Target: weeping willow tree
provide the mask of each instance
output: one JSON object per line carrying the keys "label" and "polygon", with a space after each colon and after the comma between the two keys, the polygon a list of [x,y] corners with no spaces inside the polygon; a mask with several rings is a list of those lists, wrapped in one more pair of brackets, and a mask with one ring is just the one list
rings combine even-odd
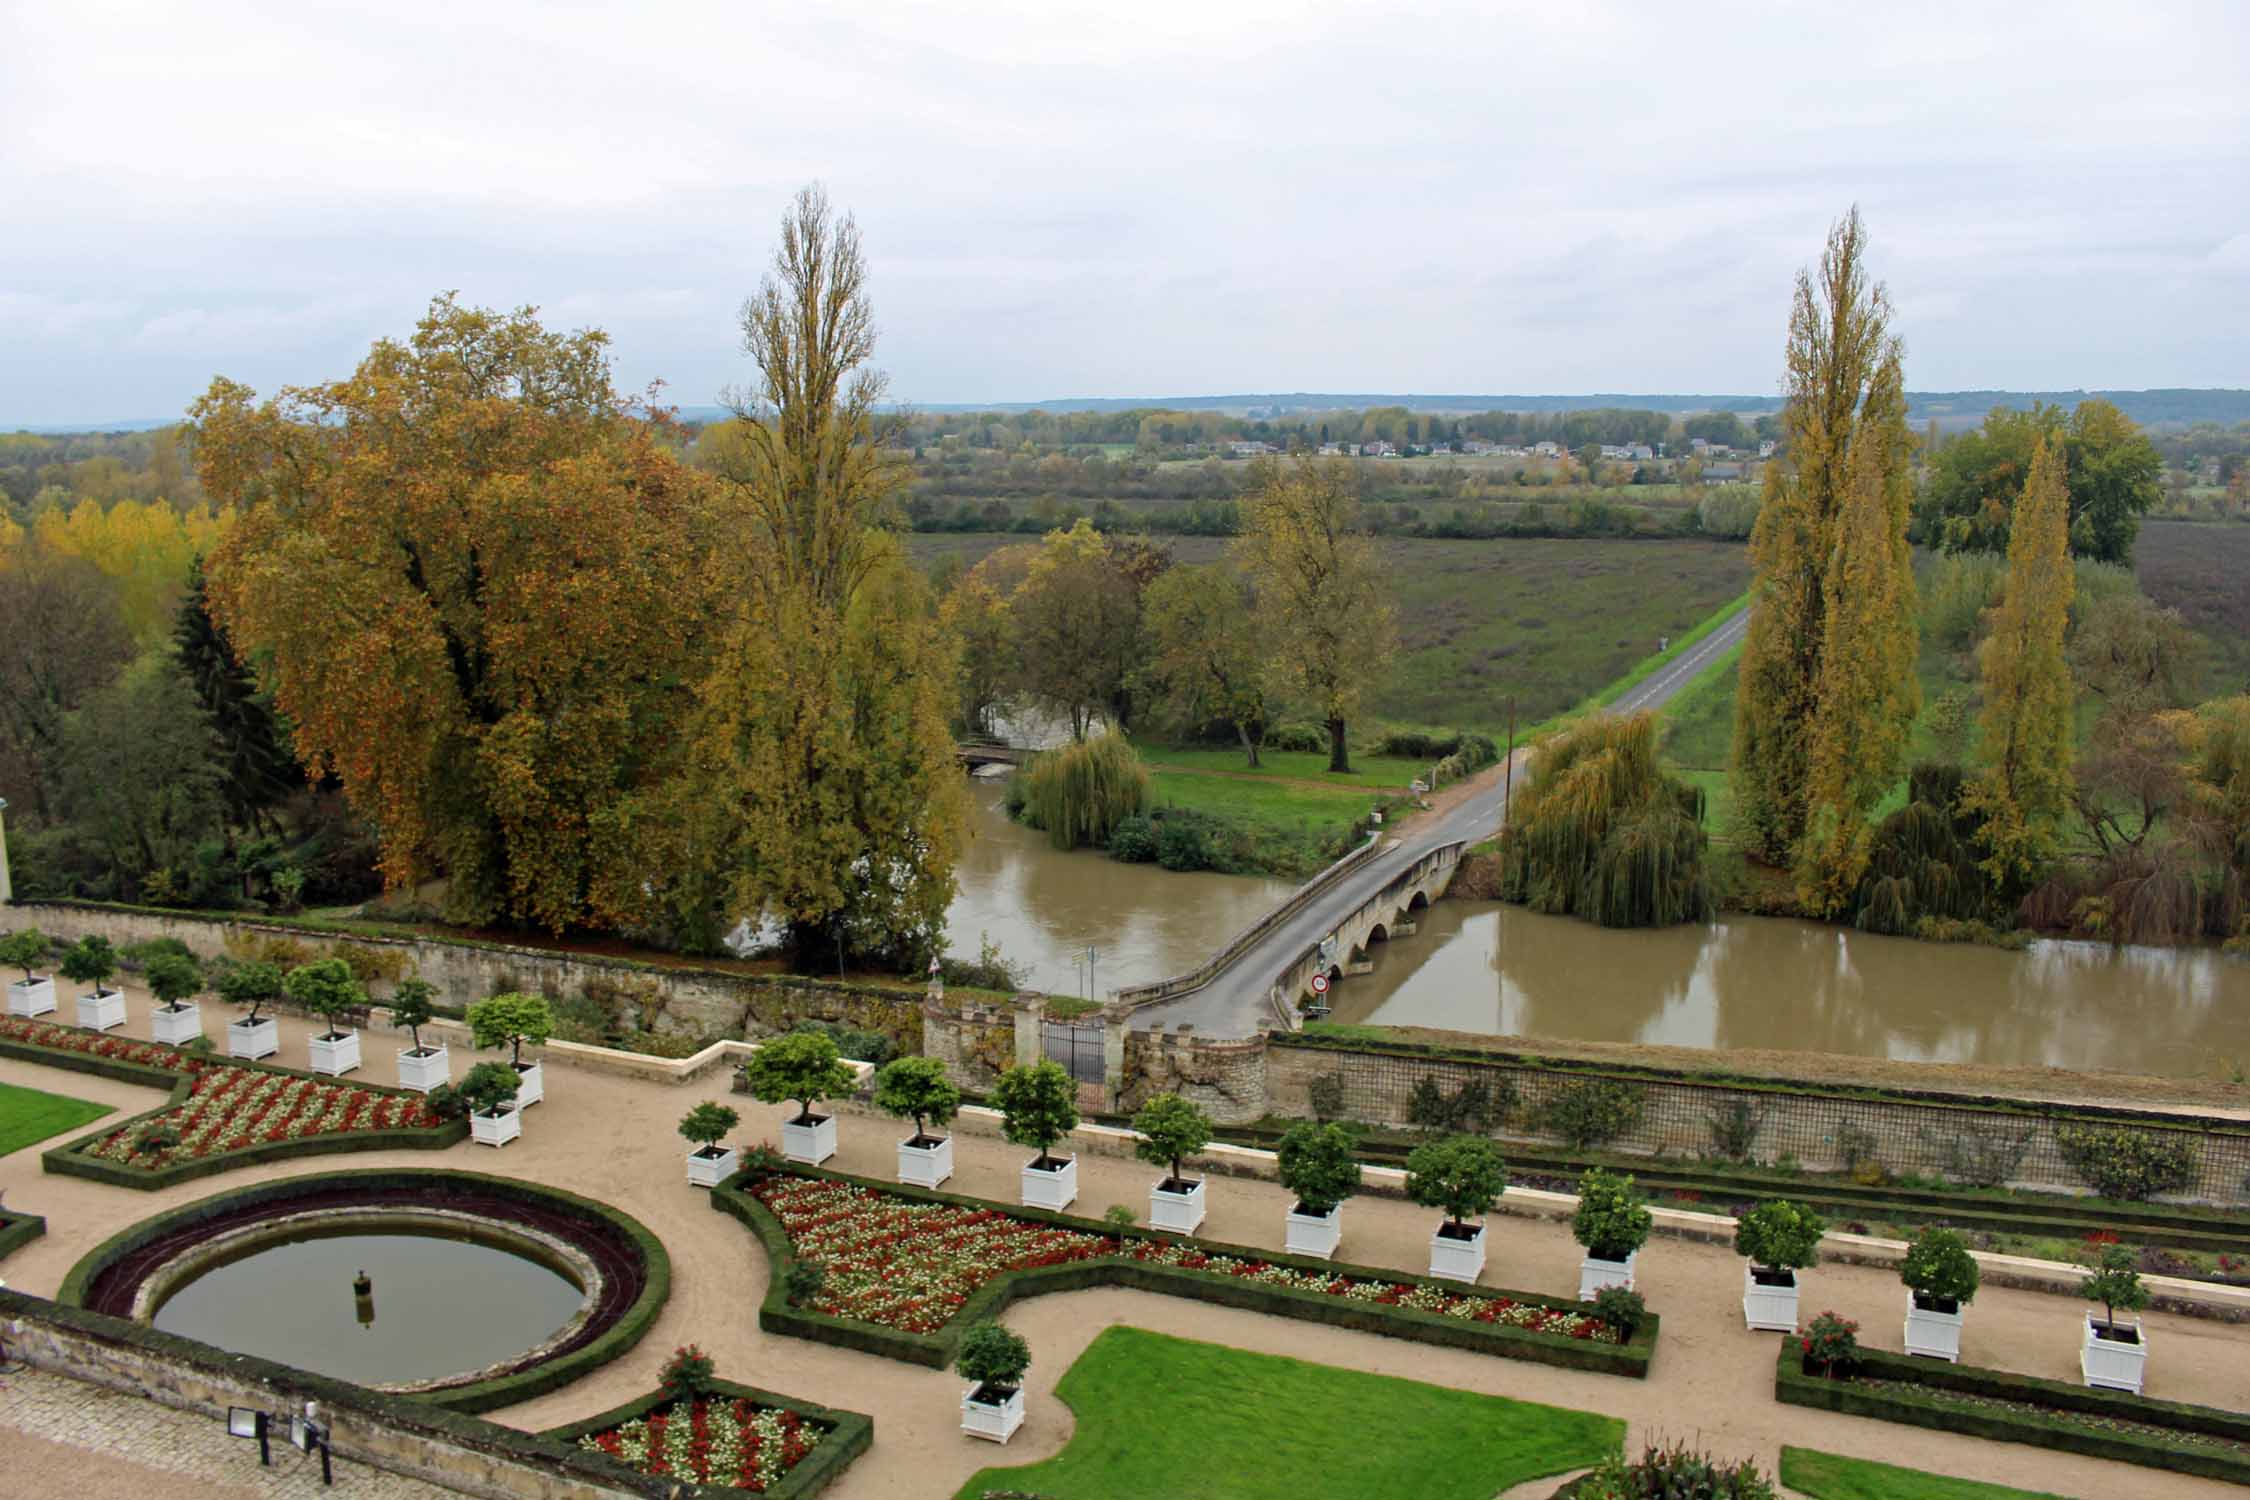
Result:
{"label": "weeping willow tree", "polygon": [[1980,861],[1980,818],[1960,799],[1965,777],[1959,766],[1924,763],[1909,773],[1909,802],[1873,829],[1866,870],[1857,890],[1853,921],[1861,930],[1894,935],[1914,934],[1927,917],[1981,923],[1991,916],[1996,895]]}
{"label": "weeping willow tree", "polygon": [[1122,735],[1106,733],[1036,757],[1025,771],[1024,818],[1034,827],[1045,830],[1058,850],[1106,845],[1113,830],[1123,819],[1139,815],[1146,807],[1149,776],[1136,751]]}
{"label": "weeping willow tree", "polygon": [[1704,862],[1707,844],[1700,791],[1661,772],[1655,717],[1644,712],[1624,716],[1596,715],[1542,742],[1531,760],[1529,785],[1516,794],[1512,820],[1502,833],[1501,898],[1547,913],[1576,915],[1612,927],[1667,925],[1709,919],[1714,906]]}

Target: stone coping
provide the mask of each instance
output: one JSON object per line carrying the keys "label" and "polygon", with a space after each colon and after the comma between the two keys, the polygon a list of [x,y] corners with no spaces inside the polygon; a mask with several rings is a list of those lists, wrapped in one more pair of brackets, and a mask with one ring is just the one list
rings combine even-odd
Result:
{"label": "stone coping", "polygon": [[285,1213],[237,1227],[197,1243],[144,1279],[136,1289],[130,1313],[133,1321],[152,1325],[156,1312],[183,1284],[218,1266],[257,1251],[270,1242],[310,1230],[320,1232],[427,1230],[449,1237],[496,1244],[556,1270],[580,1289],[582,1301],[571,1319],[532,1346],[481,1368],[409,1382],[368,1384],[370,1389],[397,1395],[440,1390],[494,1378],[548,1356],[579,1334],[598,1311],[603,1278],[595,1261],[576,1246],[536,1228],[451,1209],[345,1207]]}
{"label": "stone coping", "polygon": [[[695,1082],[715,1072],[748,1060],[761,1043],[729,1039],[716,1042],[683,1059],[660,1058],[622,1049],[563,1041],[547,1041],[534,1048],[534,1061],[673,1085]],[[465,1052],[474,1053],[473,1034],[467,1023],[440,1017],[420,1027],[426,1038],[451,1049],[457,1044]],[[858,1087],[868,1084],[875,1070],[873,1064],[847,1058],[844,1065],[853,1070]],[[406,1028],[371,1024],[366,1029],[404,1036]]]}

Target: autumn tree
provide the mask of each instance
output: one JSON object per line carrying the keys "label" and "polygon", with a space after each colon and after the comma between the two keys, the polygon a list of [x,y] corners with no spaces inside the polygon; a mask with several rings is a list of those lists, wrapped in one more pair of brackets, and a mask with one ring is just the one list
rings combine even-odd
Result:
{"label": "autumn tree", "polygon": [[2006,588],[1980,652],[1982,711],[1977,770],[1961,793],[1964,807],[1983,817],[1984,869],[1999,887],[2021,889],[2054,855],[2057,826],[2072,796],[2073,688],[2063,645],[2076,581],[2070,557],[2068,501],[2062,444],[2043,437],[2035,448],[2026,482],[2010,523]]}
{"label": "autumn tree", "polygon": [[1250,768],[1256,768],[1270,713],[1266,667],[1248,579],[1230,562],[1170,569],[1153,583],[1144,597],[1144,660],[1136,672],[1143,691],[1167,726],[1182,732],[1221,722],[1236,732]]}
{"label": "autumn tree", "polygon": [[1119,702],[1136,655],[1139,604],[1131,578],[1114,564],[1108,540],[1083,517],[1070,528],[1046,535],[1009,603],[1012,653],[1016,667],[1014,686],[1040,706],[1069,721],[1074,741],[1084,741],[1089,728]]}
{"label": "autumn tree", "polygon": [[[740,313],[744,347],[758,371],[755,386],[734,396],[736,441],[715,456],[723,505],[736,534],[723,575],[731,603],[715,661],[675,739],[676,759],[660,792],[636,801],[617,827],[635,853],[615,863],[629,878],[604,888],[624,911],[657,904],[684,942],[708,946],[736,915],[763,915],[784,924],[799,964],[842,967],[853,958],[908,962],[926,958],[939,940],[965,817],[965,799],[949,726],[960,661],[923,580],[885,529],[904,470],[884,449],[878,416],[885,380],[868,366],[875,336],[858,229],[810,187],[787,212],[771,271]],[[639,881],[629,873],[656,864],[671,872],[666,881]]]}
{"label": "autumn tree", "polygon": [[1232,552],[1257,591],[1274,686],[1280,694],[1306,698],[1325,721],[1330,737],[1330,771],[1349,772],[1346,725],[1390,664],[1397,642],[1389,575],[1373,539],[1360,531],[1355,472],[1348,461],[1299,458],[1288,464],[1259,460],[1252,488],[1243,501],[1242,532]]}
{"label": "autumn tree", "polygon": [[355,808],[381,832],[383,876],[395,887],[443,874],[446,915],[462,922],[516,921],[560,929],[605,915],[592,898],[599,825],[648,778],[672,742],[711,637],[713,528],[705,481],[673,459],[660,426],[612,390],[605,335],[548,331],[529,308],[506,314],[466,307],[440,296],[406,342],[381,340],[349,377],[255,401],[248,388],[220,378],[195,405],[197,463],[206,490],[242,512],[208,560],[210,611],[238,653],[258,664],[313,775],[336,774]]}
{"label": "autumn tree", "polygon": [[2110,401],[2087,399],[2066,415],[2060,406],[2036,402],[2029,411],[1996,407],[1978,428],[1949,440],[1938,451],[1916,513],[1916,540],[1952,551],[2005,551],[2011,518],[2041,438],[2061,443],[2069,502],[2068,533],[2073,554],[2100,561],[2129,564],[2140,520],[2160,499],[2161,456],[2135,423]]}
{"label": "autumn tree", "polygon": [[[1914,712],[1912,596],[1904,539],[1905,457],[1898,342],[1891,333],[1888,293],[1866,277],[1864,230],[1856,209],[1832,227],[1818,270],[1798,273],[1785,356],[1784,459],[1769,463],[1751,545],[1757,592],[1740,664],[1731,772],[1741,830],[1756,853],[1774,863],[1806,861],[1829,849],[1862,847],[1869,788],[1895,779],[1905,717]],[[1872,735],[1873,764],[1851,764],[1854,732]],[[1838,591],[1873,588],[1873,600],[1839,600]],[[1814,889],[1825,905],[1839,883],[1822,879]],[[1895,619],[1873,615],[1904,603]]]}

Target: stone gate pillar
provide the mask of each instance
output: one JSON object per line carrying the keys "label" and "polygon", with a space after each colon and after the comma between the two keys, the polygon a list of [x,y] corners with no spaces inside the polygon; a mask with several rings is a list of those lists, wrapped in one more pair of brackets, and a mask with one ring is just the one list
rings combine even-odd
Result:
{"label": "stone gate pillar", "polygon": [[1013,999],[1015,1043],[1015,1062],[1022,1067],[1032,1065],[1044,1058],[1044,1042],[1042,1028],[1045,997],[1042,992],[1020,992]]}

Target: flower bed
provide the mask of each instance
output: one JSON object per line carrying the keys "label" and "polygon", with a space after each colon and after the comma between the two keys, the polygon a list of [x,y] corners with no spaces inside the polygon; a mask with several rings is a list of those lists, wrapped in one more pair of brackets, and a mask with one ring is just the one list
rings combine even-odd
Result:
{"label": "flower bed", "polygon": [[811,1306],[821,1313],[918,1333],[934,1332],[953,1320],[975,1291],[1003,1273],[1111,1257],[1230,1276],[1259,1284],[1610,1344],[1622,1342],[1615,1328],[1591,1316],[1512,1299],[1327,1270],[1308,1270],[1258,1257],[1220,1253],[1189,1243],[1149,1238],[1128,1239],[1021,1219],[1002,1210],[909,1200],[840,1181],[771,1176],[752,1190],[786,1230],[798,1258],[820,1262],[828,1275]]}
{"label": "flower bed", "polygon": [[[186,1101],[136,1120],[77,1148],[79,1155],[152,1170],[254,1145],[383,1130],[429,1128],[442,1123],[420,1095],[376,1093],[362,1086],[319,1081],[312,1077],[214,1064],[195,1069]],[[179,1144],[136,1153],[135,1140],[151,1126],[165,1126],[179,1133]]]}
{"label": "flower bed", "polygon": [[210,1061],[174,1047],[20,1017],[0,1017],[0,1038],[27,1046],[73,1053],[171,1072],[192,1072]]}
{"label": "flower bed", "polygon": [[747,1398],[682,1400],[648,1415],[579,1439],[580,1448],[604,1454],[646,1474],[675,1476],[760,1493],[769,1491],[811,1451],[823,1435],[795,1413],[756,1405]]}

